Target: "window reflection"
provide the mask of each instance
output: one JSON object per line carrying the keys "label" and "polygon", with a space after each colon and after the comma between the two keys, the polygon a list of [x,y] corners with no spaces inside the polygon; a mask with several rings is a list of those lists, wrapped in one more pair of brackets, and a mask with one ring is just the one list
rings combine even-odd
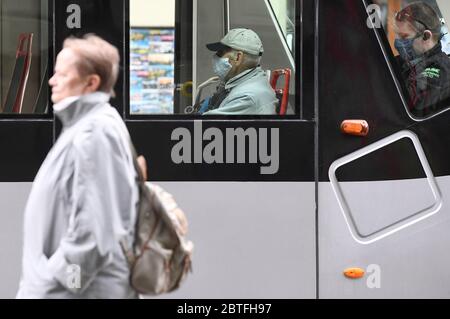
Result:
{"label": "window reflection", "polygon": [[284,36],[288,46],[291,51],[293,56],[295,56],[295,0],[269,0],[270,4],[277,20],[280,28]]}
{"label": "window reflection", "polygon": [[1,53],[0,66],[0,114],[41,114],[47,112],[48,104],[48,87],[47,83],[48,55],[48,0],[1,0],[0,5],[0,49]]}
{"label": "window reflection", "polygon": [[131,115],[154,114],[176,114],[174,97],[175,83],[175,0],[131,0],[130,5],[130,107]]}
{"label": "window reflection", "polygon": [[381,13],[382,23],[386,31],[391,48],[396,60],[396,69],[405,94],[408,108],[412,115],[421,118],[426,118],[443,111],[450,106],[450,59],[448,55],[450,51],[450,38],[445,18],[450,15],[450,2],[432,0],[422,1],[400,0],[378,0],[373,2],[381,6]]}
{"label": "window reflection", "polygon": [[130,43],[130,98],[131,114],[174,114],[174,75],[175,33],[173,28],[169,27],[146,27],[136,28],[131,28]]}

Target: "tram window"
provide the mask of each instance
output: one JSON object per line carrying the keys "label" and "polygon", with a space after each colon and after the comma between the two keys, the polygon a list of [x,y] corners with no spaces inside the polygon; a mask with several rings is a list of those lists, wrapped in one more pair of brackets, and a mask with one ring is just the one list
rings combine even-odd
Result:
{"label": "tram window", "polygon": [[382,23],[389,43],[390,49],[395,57],[394,67],[403,90],[408,111],[416,118],[429,118],[450,108],[450,39],[449,30],[446,21],[450,21],[450,2],[446,0],[378,0],[372,2],[381,6],[381,13]]}
{"label": "tram window", "polygon": [[[193,115],[205,118],[209,116],[274,116],[295,115],[297,112],[295,100],[295,0],[260,1],[240,0],[225,1],[221,0],[130,0],[130,69],[129,78],[130,116],[173,115]],[[191,11],[185,10],[186,2],[191,6]]]}
{"label": "tram window", "polygon": [[48,46],[49,40],[48,0],[0,0],[0,50],[1,54],[0,63],[0,115],[41,114],[47,113],[48,105]]}
{"label": "tram window", "polygon": [[278,22],[281,30],[284,36],[286,42],[293,55],[295,56],[295,0],[280,1],[278,0],[269,0],[270,4]]}

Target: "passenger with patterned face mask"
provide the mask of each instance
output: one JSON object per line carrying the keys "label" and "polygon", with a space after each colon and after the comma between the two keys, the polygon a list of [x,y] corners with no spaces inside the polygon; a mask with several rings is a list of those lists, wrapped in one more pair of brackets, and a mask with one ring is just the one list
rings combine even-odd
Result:
{"label": "passenger with patterned face mask", "polygon": [[400,54],[397,58],[402,70],[402,76],[409,94],[409,98],[408,105],[411,111],[415,116],[422,117],[435,113],[447,106],[450,95],[450,59],[442,50],[442,46],[440,42],[443,35],[441,32],[442,24],[438,15],[430,5],[422,2],[416,2],[409,5],[395,15],[394,28],[396,34],[395,47]]}
{"label": "passenger with patterned face mask", "polygon": [[240,28],[231,30],[220,42],[207,44],[207,48],[215,53],[212,58],[213,70],[216,76],[218,76],[221,82],[214,96],[210,99],[204,114],[207,115],[275,115],[278,102],[274,91],[269,84],[268,78],[266,73],[260,66],[261,59],[264,52],[263,45],[259,37],[253,30]]}

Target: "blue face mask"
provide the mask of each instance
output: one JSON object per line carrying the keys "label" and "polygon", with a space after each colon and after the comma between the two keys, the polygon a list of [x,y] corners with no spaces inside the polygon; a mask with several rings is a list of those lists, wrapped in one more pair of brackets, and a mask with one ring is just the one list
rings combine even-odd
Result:
{"label": "blue face mask", "polygon": [[214,55],[213,60],[213,70],[216,75],[223,81],[224,81],[227,75],[228,75],[232,68],[232,66],[227,58],[221,58],[216,55]]}
{"label": "blue face mask", "polygon": [[416,36],[415,38],[409,39],[396,39],[395,42],[395,47],[399,53],[402,58],[407,61],[411,61],[414,60],[420,56],[415,52],[415,51],[413,47],[414,40],[421,36]]}

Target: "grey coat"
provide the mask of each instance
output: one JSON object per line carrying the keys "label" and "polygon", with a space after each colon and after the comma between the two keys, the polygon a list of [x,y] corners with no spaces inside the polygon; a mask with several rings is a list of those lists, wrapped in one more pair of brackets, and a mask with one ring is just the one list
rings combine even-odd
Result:
{"label": "grey coat", "polygon": [[129,142],[128,131],[117,111],[108,104],[109,95],[97,92],[77,99],[69,99],[55,106],[55,113],[63,124],[63,132],[43,163],[35,180],[28,201],[25,212],[22,277],[17,298],[135,298],[136,294],[129,285],[129,270],[118,241],[124,237],[131,239],[135,217],[135,207],[138,197],[136,179]]}
{"label": "grey coat", "polygon": [[204,113],[204,115],[275,115],[278,102],[274,91],[270,85],[266,72],[260,67],[246,71],[229,80],[225,86],[225,90],[230,90],[230,92],[217,109]]}

